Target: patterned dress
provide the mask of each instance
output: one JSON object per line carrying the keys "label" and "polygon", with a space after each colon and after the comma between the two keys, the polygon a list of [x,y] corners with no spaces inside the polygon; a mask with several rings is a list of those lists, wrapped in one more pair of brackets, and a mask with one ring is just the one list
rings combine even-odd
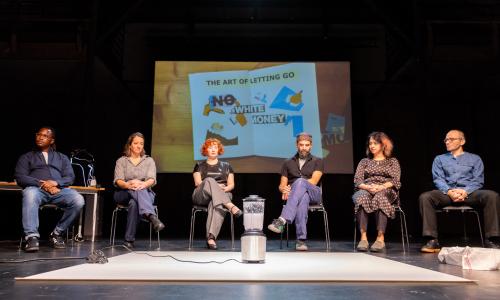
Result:
{"label": "patterned dress", "polygon": [[[399,190],[401,186],[400,178],[401,172],[399,163],[396,158],[391,158],[380,161],[364,158],[358,164],[354,178],[355,192],[352,198],[353,198],[356,214],[360,206],[368,213],[376,212],[377,210],[381,210],[384,214],[393,219],[395,216],[395,211],[392,203],[399,201]],[[391,182],[394,186],[389,189],[385,189],[373,195],[366,191],[357,187],[361,184],[382,184],[386,182]]]}

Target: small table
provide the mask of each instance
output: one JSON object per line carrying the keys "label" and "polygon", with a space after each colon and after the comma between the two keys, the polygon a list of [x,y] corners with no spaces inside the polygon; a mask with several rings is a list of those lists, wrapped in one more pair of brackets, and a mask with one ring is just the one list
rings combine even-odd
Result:
{"label": "small table", "polygon": [[[96,187],[76,186],[69,186],[69,188],[73,189],[79,193],[83,195],[93,195],[92,224],[92,230],[91,241],[93,242],[95,241],[96,229],[97,212],[98,196],[99,192],[104,191],[105,188]],[[22,191],[22,188],[14,182],[0,182],[0,190],[13,191]],[[78,232],[76,238],[83,240],[82,227],[82,221],[80,217]]]}

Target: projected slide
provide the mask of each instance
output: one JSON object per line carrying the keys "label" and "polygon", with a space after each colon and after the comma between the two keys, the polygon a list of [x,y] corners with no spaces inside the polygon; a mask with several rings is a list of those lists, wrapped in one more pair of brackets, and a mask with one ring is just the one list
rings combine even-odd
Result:
{"label": "projected slide", "polygon": [[[256,155],[261,156],[285,158],[289,156],[289,150],[294,148],[296,135],[301,132],[306,131],[315,136],[320,137],[320,126],[318,108],[315,67],[314,63],[292,63],[278,66],[246,71],[226,71],[189,74],[189,83],[191,99],[194,157],[196,161],[204,158],[197,149],[207,138],[213,137],[221,140],[225,147],[225,157],[230,158]],[[318,147],[311,150],[315,156],[322,156],[322,149]]]}
{"label": "projected slide", "polygon": [[156,162],[158,172],[174,173],[191,172],[196,161],[205,159],[200,153],[201,144],[208,137],[218,138],[224,144],[225,152],[220,158],[230,162],[236,173],[279,173],[284,159],[296,154],[295,135],[303,130],[313,135],[312,153],[324,159],[326,173],[353,174],[350,76],[349,62],[230,62],[208,61],[156,61],[155,68],[154,99],[151,153]]}

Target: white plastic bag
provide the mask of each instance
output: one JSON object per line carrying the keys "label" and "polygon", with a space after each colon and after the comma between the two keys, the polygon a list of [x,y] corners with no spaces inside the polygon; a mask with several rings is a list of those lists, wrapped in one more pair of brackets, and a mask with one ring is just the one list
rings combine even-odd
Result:
{"label": "white plastic bag", "polygon": [[453,265],[462,266],[462,259],[463,253],[465,249],[464,247],[460,247],[457,246],[453,247],[443,247],[440,251],[438,255],[438,258],[441,263],[449,264]]}
{"label": "white plastic bag", "polygon": [[463,254],[462,259],[462,269],[479,270],[498,270],[500,262],[500,249],[494,249],[476,248],[466,247]]}
{"label": "white plastic bag", "polygon": [[500,267],[500,249],[491,249],[471,247],[466,247],[443,247],[439,253],[438,256],[439,261],[443,263],[461,266],[463,269],[472,270],[498,270]]}

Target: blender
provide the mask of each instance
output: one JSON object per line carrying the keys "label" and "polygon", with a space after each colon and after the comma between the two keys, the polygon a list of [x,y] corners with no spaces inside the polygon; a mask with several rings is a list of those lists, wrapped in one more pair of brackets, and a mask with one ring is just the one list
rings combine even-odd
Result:
{"label": "blender", "polygon": [[265,199],[260,197],[257,195],[250,195],[243,199],[243,220],[245,231],[241,237],[241,243],[242,261],[246,263],[265,263],[266,243],[266,237],[263,232],[264,210]]}

